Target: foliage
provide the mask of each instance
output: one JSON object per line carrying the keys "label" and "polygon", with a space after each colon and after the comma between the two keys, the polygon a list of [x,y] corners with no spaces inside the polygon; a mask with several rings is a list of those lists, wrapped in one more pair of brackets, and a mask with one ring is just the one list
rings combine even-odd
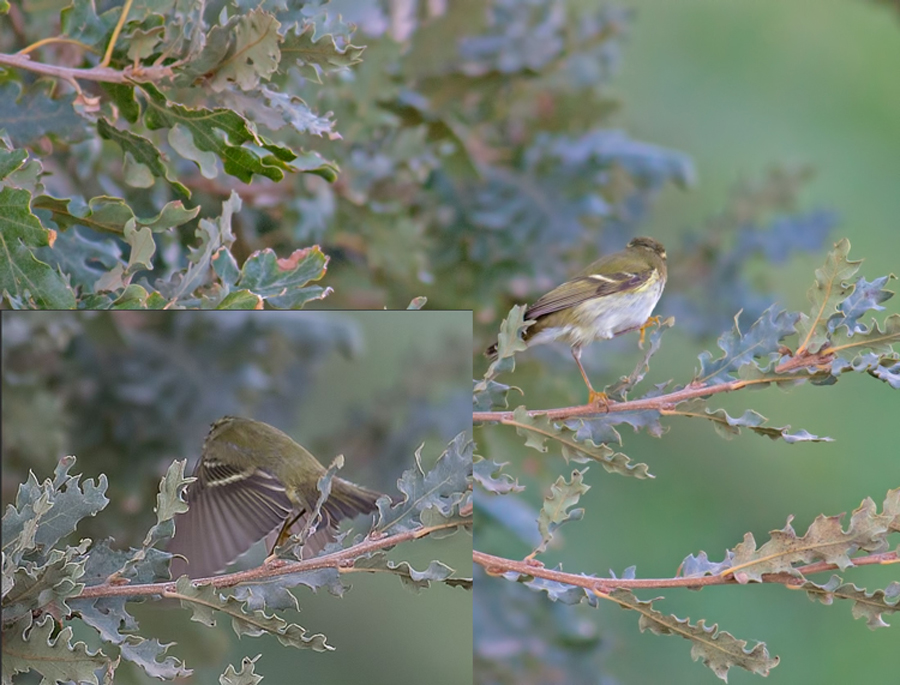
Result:
{"label": "foliage", "polygon": [[[641,224],[661,188],[691,185],[695,174],[689,157],[609,127],[619,104],[610,91],[632,15],[620,9],[577,9],[559,1],[505,0],[429,4],[419,15],[392,22],[380,3],[209,2],[204,12],[188,2],[133,3],[117,34],[120,6],[98,13],[88,0],[77,0],[62,12],[56,38],[47,34],[55,19],[49,9],[11,10],[20,32],[0,47],[9,51],[0,120],[7,141],[0,146],[0,182],[16,193],[14,206],[29,226],[3,227],[12,260],[2,284],[8,306],[293,308],[329,295],[336,306],[399,306],[422,293],[438,308],[476,308],[488,324],[498,302],[520,297],[566,276],[572,262],[617,246]],[[835,220],[829,212],[797,210],[796,195],[809,172],[774,171],[759,187],[747,187],[706,236],[694,235],[668,252],[685,271],[673,273],[670,291],[681,325],[699,333],[719,330],[722,319],[742,307],[755,319],[769,294],[758,280],[745,277],[746,265],[759,257],[820,248]],[[117,208],[114,218],[92,216],[109,204]],[[59,79],[51,91],[43,64]],[[141,217],[167,216],[149,226]],[[702,282],[685,278],[702,270]]]}
{"label": "foliage", "polygon": [[[246,186],[261,179],[279,183],[288,175],[310,174],[334,183],[338,166],[305,146],[310,136],[339,137],[329,113],[321,117],[292,92],[299,81],[317,84],[359,63],[363,49],[350,43],[351,28],[331,17],[315,3],[289,9],[283,2],[248,8],[220,2],[207,7],[178,0],[162,3],[130,2],[100,11],[91,0],[76,0],[61,10],[56,37],[47,34],[53,6],[11,12],[20,32],[5,39],[3,47],[15,52],[0,57],[6,70],[0,116],[0,177],[4,220],[0,225],[5,257],[0,266],[0,286],[6,305],[13,308],[212,308],[233,309],[296,308],[331,291],[313,284],[325,276],[328,259],[317,246],[287,250],[281,259],[268,246],[241,253],[234,245],[242,236],[234,224],[243,202],[223,173]],[[62,87],[53,90],[47,80],[31,78],[32,73],[61,79]],[[222,213],[209,212],[220,197]],[[195,194],[212,183],[202,198]]]}
{"label": "foliage", "polygon": [[[148,594],[177,599],[192,612],[192,620],[214,627],[219,617],[229,618],[236,634],[254,637],[270,633],[286,646],[326,652],[333,649],[323,634],[310,634],[301,626],[283,619],[280,612],[297,609],[296,600],[285,602],[289,589],[302,584],[313,590],[324,587],[337,596],[345,590],[340,572],[383,570],[399,576],[404,584],[419,592],[435,581],[470,588],[471,581],[453,576],[453,570],[437,560],[418,572],[407,563],[386,561],[383,550],[431,532],[449,533],[471,524],[470,490],[472,443],[462,434],[450,444],[431,471],[424,472],[419,462],[400,479],[404,497],[395,503],[382,496],[379,516],[366,539],[359,535],[345,548],[343,539],[328,546],[323,554],[334,561],[316,560],[313,571],[274,575],[263,572],[261,583],[246,582],[236,591],[226,590],[232,584],[225,575],[214,584],[196,585],[184,575],[172,584],[167,566],[171,555],[156,548],[174,533],[173,515],[188,509],[181,495],[189,479],[184,478],[184,461],[174,462],[160,483],[157,505],[158,524],[149,531],[142,549],[115,550],[106,541],[95,546],[85,537],[76,548],[62,542],[84,516],[95,516],[108,504],[106,476],[79,485],[79,477],[68,474],[76,459],[68,456],[59,462],[53,479],[39,484],[33,473],[19,490],[15,506],[10,505],[3,518],[3,653],[4,679],[34,669],[47,679],[99,683],[97,672],[112,678],[121,659],[135,663],[152,676],[167,681],[192,673],[181,661],[165,654],[170,645],[140,636],[138,621],[127,611],[127,602]],[[113,654],[87,651],[83,642],[71,644],[72,623],[77,620],[94,629]],[[125,585],[141,585],[133,598],[118,591]],[[324,500],[330,488],[320,483]]]}
{"label": "foliage", "polygon": [[[521,308],[513,308],[501,327],[499,357],[476,387],[474,421],[512,427],[524,439],[524,445],[545,454],[553,444],[567,461],[598,462],[610,473],[648,478],[646,464],[630,465],[628,457],[613,451],[624,443],[617,427],[626,424],[659,438],[664,417],[690,417],[710,422],[720,436],[730,440],[743,429],[787,443],[828,441],[807,432],[767,426],[764,417],[750,408],[737,418],[708,404],[717,393],[761,386],[832,385],[845,373],[864,372],[898,390],[895,371],[900,357],[893,345],[900,343],[900,313],[868,321],[869,313],[881,311],[894,294],[884,288],[893,275],[869,280],[857,275],[862,261],[849,260],[850,243],[845,238],[835,245],[808,292],[809,311],[792,313],[769,306],[744,332],[738,321],[718,339],[719,354],[702,351],[694,377],[685,384],[662,383],[634,395],[670,321],[652,333],[648,350],[634,372],[606,388],[612,402],[605,408],[594,405],[545,410],[507,409],[509,388],[496,380],[501,359],[504,372],[514,369],[514,352],[522,350],[521,334],[531,322],[523,321]],[[752,646],[702,619],[695,623],[655,609],[662,597],[643,602],[632,593],[635,589],[769,582],[806,590],[811,599],[830,605],[836,598],[851,600],[854,618],[865,618],[870,629],[888,626],[883,617],[897,611],[900,586],[895,582],[873,590],[862,589],[836,575],[823,585],[808,577],[831,569],[848,572],[859,564],[899,562],[900,558],[891,548],[891,536],[900,533],[900,488],[888,491],[881,512],[869,497],[852,514],[846,530],[840,516],[819,516],[801,536],[788,524],[759,547],[750,532],[718,562],[710,561],[705,552],[685,558],[675,579],[638,580],[633,566],[619,579],[545,568],[537,557],[562,544],[558,529],[562,524],[583,519],[584,508],[575,508],[590,487],[579,469],[551,484],[540,511],[531,511],[531,532],[523,535],[523,507],[512,506],[525,490],[518,477],[493,460],[482,458],[475,465],[479,507],[488,516],[479,518],[479,530],[498,528],[532,545],[533,551],[521,562],[490,555],[480,543],[474,557],[489,574],[520,584],[566,606],[584,602],[595,607],[600,597],[639,615],[639,628],[660,635],[678,635],[691,642],[691,654],[724,680],[734,666],[765,676],[779,661],[761,641]],[[517,636],[510,627],[518,607],[511,597],[494,608],[508,619],[475,617],[486,622],[485,641],[500,636],[540,642],[548,638],[534,634]],[[525,664],[525,654],[497,658],[475,643],[482,682],[492,673],[518,674]],[[503,592],[493,583],[480,583],[476,587],[479,599]],[[577,673],[584,655],[567,660],[558,653],[555,657]],[[490,402],[500,411],[480,410]]]}

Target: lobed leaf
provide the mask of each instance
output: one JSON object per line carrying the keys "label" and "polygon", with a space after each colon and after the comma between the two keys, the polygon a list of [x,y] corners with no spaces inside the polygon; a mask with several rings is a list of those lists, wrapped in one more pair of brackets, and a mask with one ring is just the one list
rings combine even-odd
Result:
{"label": "lobed leaf", "polygon": [[838,305],[851,295],[853,286],[849,286],[844,283],[858,271],[862,260],[851,261],[847,259],[851,243],[845,238],[835,244],[834,249],[827,256],[825,264],[815,271],[816,283],[806,292],[812,307],[809,314],[801,314],[797,329],[800,336],[800,343],[796,353],[800,353],[805,351],[816,352],[828,341],[828,322],[835,313],[839,312]]}
{"label": "lobed leaf", "polygon": [[116,128],[104,118],[100,117],[97,122],[97,131],[101,138],[115,142],[126,156],[130,155],[135,162],[146,167],[153,176],[165,180],[176,193],[185,198],[190,198],[191,194],[187,187],[177,181],[170,178],[169,173],[162,161],[163,156],[159,149],[148,139],[130,131]]}
{"label": "lobed leaf", "polygon": [[100,651],[90,652],[84,642],[70,643],[73,634],[72,627],[66,626],[56,634],[56,625],[51,616],[47,615],[40,621],[33,621],[30,616],[23,617],[8,629],[4,628],[2,670],[4,682],[12,683],[14,674],[35,670],[44,678],[44,682],[73,682],[99,684],[95,670],[110,666],[109,659]]}
{"label": "lobed leaf", "polygon": [[429,588],[432,582],[444,583],[450,586],[472,590],[472,583],[471,579],[453,577],[454,570],[440,561],[431,561],[427,568],[422,571],[416,571],[407,561],[395,562],[389,560],[384,552],[376,552],[356,560],[352,568],[370,572],[381,571],[388,572],[398,576],[404,586],[417,593],[423,589]]}
{"label": "lobed leaf", "polygon": [[324,277],[329,259],[317,245],[296,250],[288,257],[281,259],[269,248],[252,253],[247,259],[242,267],[236,286],[257,295],[274,307],[280,309],[298,309],[312,300],[323,299],[331,292],[331,288],[309,285],[310,282],[317,281]]}
{"label": "lobed leaf", "polygon": [[722,356],[714,360],[711,353],[706,351],[699,356],[701,367],[694,380],[695,383],[710,385],[734,381],[733,373],[737,372],[744,366],[753,364],[757,369],[763,370],[780,357],[779,348],[782,340],[795,332],[799,314],[783,311],[777,312],[773,305],[767,309],[758,320],[754,322],[746,334],[741,333],[736,315],[733,330],[722,334],[718,340],[718,346],[723,352]]}
{"label": "lobed leaf", "polygon": [[817,601],[830,606],[835,598],[853,601],[852,614],[855,619],[865,618],[869,628],[873,630],[882,627],[890,627],[883,619],[883,615],[900,611],[900,583],[893,581],[884,589],[878,589],[870,593],[852,583],[845,583],[836,575],[832,575],[828,582],[820,585],[808,580],[800,587],[806,590],[809,597],[812,601]]}
{"label": "lobed leaf", "polygon": [[76,303],[74,292],[62,275],[35,256],[35,248],[52,247],[57,234],[43,227],[30,208],[31,195],[30,191],[3,186],[0,190],[0,296],[4,297],[13,308],[73,309]]}
{"label": "lobed leaf", "polygon": [[571,481],[566,481],[561,475],[551,487],[550,495],[545,498],[537,520],[541,539],[540,543],[528,557],[533,557],[537,554],[544,552],[559,527],[566,522],[581,520],[584,514],[584,509],[572,509],[578,502],[581,496],[591,488],[583,482],[583,474],[587,469],[583,471],[573,470],[571,476]]}
{"label": "lobed leaf", "polygon": [[166,596],[174,597],[180,600],[183,607],[192,609],[192,620],[200,622],[208,626],[216,626],[214,611],[219,611],[231,618],[233,630],[238,637],[245,635],[255,637],[269,633],[285,646],[310,649],[321,652],[334,650],[322,634],[307,635],[307,631],[299,625],[287,622],[276,615],[268,616],[261,610],[248,610],[246,602],[241,602],[234,597],[224,597],[210,585],[194,586],[188,576],[183,576],[178,579],[175,592],[167,592]]}
{"label": "lobed leaf", "polygon": [[[179,124],[189,132],[197,149],[215,154],[222,161],[225,172],[249,184],[254,174],[262,175],[274,181],[282,181],[285,170],[292,170],[288,163],[296,159],[297,155],[285,147],[271,143],[257,133],[251,123],[236,112],[228,109],[190,108],[168,101],[165,95],[150,83],[141,83],[140,88],[147,95],[148,102],[144,119],[149,130],[170,129]],[[313,168],[301,169],[312,173],[325,174],[324,165]],[[246,142],[271,154],[259,153],[251,147],[245,147]]]}
{"label": "lobed leaf", "polygon": [[887,492],[881,515],[869,497],[851,515],[850,524],[846,532],[841,527],[842,515],[827,517],[819,514],[802,537],[798,537],[790,524],[793,517],[789,517],[785,529],[770,532],[770,540],[757,549],[755,539],[751,533],[746,533],[743,542],[735,547],[732,565],[721,573],[732,574],[739,582],[762,581],[762,574],[783,572],[799,577],[800,573],[792,565],[798,563],[806,564],[818,561],[834,564],[842,570],[852,565],[851,555],[860,550],[875,553],[882,552],[887,549],[887,535],[900,524],[900,488]]}
{"label": "lobed leaf", "polygon": [[398,488],[404,495],[402,500],[393,505],[388,497],[381,497],[377,503],[379,513],[375,529],[385,535],[416,529],[422,524],[421,516],[431,508],[444,517],[457,516],[471,486],[473,443],[464,433],[460,433],[451,442],[428,473],[424,472],[421,465],[421,447],[415,453],[415,467],[404,471],[398,482]]}
{"label": "lobed leaf", "polygon": [[333,567],[312,570],[280,575],[259,580],[234,588],[233,594],[235,598],[245,603],[249,609],[274,611],[291,610],[299,611],[300,609],[296,595],[289,590],[302,585],[316,592],[323,588],[336,597],[342,596],[347,587],[342,583],[339,570]]}
{"label": "lobed leaf", "polygon": [[897,278],[892,274],[868,282],[864,277],[860,277],[855,283],[849,296],[838,304],[837,312],[830,317],[827,322],[827,331],[832,334],[841,326],[846,326],[849,335],[868,332],[867,328],[859,323],[859,319],[869,311],[881,311],[885,309],[880,303],[893,297],[894,292],[882,288],[888,281]]}
{"label": "lobed leaf", "polygon": [[240,671],[236,671],[230,663],[219,678],[220,685],[257,685],[262,681],[263,676],[256,674],[254,669],[256,661],[260,658],[261,654],[256,655],[258,656],[252,658],[248,657],[243,657]]}
{"label": "lobed leaf", "polygon": [[[562,455],[567,462],[573,461],[579,463],[594,461],[602,465],[606,471],[640,479],[653,478],[646,464],[633,462],[625,455],[610,448],[604,442],[596,443],[591,439],[589,431],[579,430],[588,422],[582,419],[562,424],[553,423],[546,415],[529,416],[525,406],[520,406],[513,413],[513,419],[502,421],[506,425],[515,426],[517,434],[526,437],[525,445],[543,453],[547,452],[546,440],[552,440],[559,444]],[[573,429],[570,425],[580,426]]]}
{"label": "lobed leaf", "polygon": [[485,459],[479,455],[473,455],[473,476],[475,481],[488,492],[495,494],[507,494],[513,492],[522,492],[525,488],[518,483],[517,479],[508,474],[501,472],[506,463],[498,463],[492,460]]}
{"label": "lobed leaf", "polygon": [[677,415],[702,418],[711,421],[716,432],[725,439],[730,439],[741,432],[741,428],[746,428],[757,434],[766,436],[774,440],[781,439],[790,444],[798,442],[832,442],[833,438],[816,436],[804,430],[793,433],[789,432],[791,426],[773,427],[764,425],[767,419],[756,411],[747,409],[741,417],[732,417],[723,409],[712,409],[708,407],[707,400],[699,397],[691,400],[677,404],[675,409],[664,411],[668,415]]}
{"label": "lobed leaf", "polygon": [[739,667],[762,676],[767,676],[770,670],[779,664],[779,657],[771,658],[764,643],[759,642],[750,650],[746,649],[747,641],[738,639],[726,631],[719,630],[717,624],[707,627],[703,618],[695,624],[691,624],[689,619],[680,619],[672,615],[666,615],[654,609],[652,601],[640,601],[628,590],[617,589],[609,593],[609,597],[624,609],[640,612],[639,627],[642,632],[648,630],[657,635],[674,635],[690,640],[692,644],[691,655],[694,661],[700,660],[720,678],[727,683],[728,671],[733,667]]}
{"label": "lobed leaf", "polygon": [[[213,91],[222,91],[233,82],[245,91],[257,88],[261,80],[268,80],[278,67],[281,58],[278,29],[281,23],[273,15],[257,7],[247,13],[236,15],[225,27],[215,27],[211,33],[219,31],[228,39],[228,48],[222,53],[220,63],[210,67],[205,67],[204,75]],[[214,37],[210,36],[212,42]]]}
{"label": "lobed leaf", "polygon": [[331,33],[317,36],[316,27],[312,22],[301,26],[298,22],[284,33],[281,51],[284,59],[279,66],[279,71],[286,71],[288,65],[297,64],[304,76],[318,83],[322,83],[321,76],[327,73],[340,71],[362,62],[361,55],[365,48],[348,44],[339,49]]}

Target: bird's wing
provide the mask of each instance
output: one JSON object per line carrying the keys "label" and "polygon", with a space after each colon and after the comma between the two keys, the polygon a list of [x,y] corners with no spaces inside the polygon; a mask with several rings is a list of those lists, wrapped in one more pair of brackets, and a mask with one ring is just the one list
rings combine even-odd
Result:
{"label": "bird's wing", "polygon": [[637,288],[652,278],[653,272],[649,270],[639,274],[623,271],[602,275],[597,274],[581,275],[549,292],[540,298],[526,310],[525,319],[535,319],[582,303],[591,299],[608,296],[620,292]]}

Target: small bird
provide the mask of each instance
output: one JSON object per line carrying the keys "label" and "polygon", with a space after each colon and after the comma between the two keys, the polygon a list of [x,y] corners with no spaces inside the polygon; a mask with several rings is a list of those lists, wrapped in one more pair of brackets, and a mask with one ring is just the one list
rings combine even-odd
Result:
{"label": "small bird", "polygon": [[[589,392],[589,403],[607,404],[606,395],[593,389],[580,360],[583,347],[597,339],[609,339],[621,333],[640,329],[642,345],[646,327],[659,321],[659,317],[650,317],[663,291],[667,276],[666,253],[662,244],[650,237],[637,237],[629,242],[625,250],[602,257],[571,279],[542,296],[526,310],[524,318],[535,322],[522,335],[528,347],[556,341],[568,343]],[[497,347],[496,343],[485,352],[488,357],[496,357]]]}
{"label": "small bird", "polygon": [[[218,573],[259,540],[282,528],[272,544],[273,549],[290,535],[290,530],[301,530],[319,499],[318,481],[327,471],[314,456],[285,433],[263,422],[245,418],[226,416],[212,424],[194,473],[197,478],[186,490],[187,512],[175,517],[175,534],[168,547],[169,552],[184,556],[188,561],[174,557],[170,568],[173,579],[185,573],[192,578],[205,577]],[[331,492],[321,508],[322,518],[315,533],[307,539],[303,549],[304,557],[313,555],[333,539],[340,520],[374,512],[380,493],[361,487],[335,476],[331,482]]]}

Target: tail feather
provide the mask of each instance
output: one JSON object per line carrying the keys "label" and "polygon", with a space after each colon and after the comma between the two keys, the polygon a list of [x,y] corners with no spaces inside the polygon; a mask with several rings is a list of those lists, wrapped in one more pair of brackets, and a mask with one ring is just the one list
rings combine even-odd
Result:
{"label": "tail feather", "polygon": [[380,493],[358,486],[346,480],[337,477],[333,479],[331,493],[324,506],[334,522],[347,518],[352,518],[361,514],[367,514],[375,511],[377,499],[382,495]]}

